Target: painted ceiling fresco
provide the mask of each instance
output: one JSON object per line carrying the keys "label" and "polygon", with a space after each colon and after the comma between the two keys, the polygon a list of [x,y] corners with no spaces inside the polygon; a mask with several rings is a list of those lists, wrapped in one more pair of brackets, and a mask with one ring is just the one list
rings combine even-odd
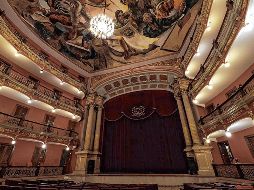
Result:
{"label": "painted ceiling fresco", "polygon": [[[93,70],[98,70],[120,66],[163,56],[178,53],[201,7],[202,0],[106,0],[68,0],[9,0],[9,2],[33,30],[51,46],[74,61],[78,61],[88,66]],[[115,27],[114,35],[108,39],[103,40],[95,38],[89,30],[89,24],[91,17],[103,12],[105,8],[105,13],[114,19]]]}

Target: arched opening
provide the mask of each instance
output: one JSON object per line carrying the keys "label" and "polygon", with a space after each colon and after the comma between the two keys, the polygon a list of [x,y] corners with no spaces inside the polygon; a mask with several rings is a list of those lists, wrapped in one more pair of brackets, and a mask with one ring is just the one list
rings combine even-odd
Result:
{"label": "arched opening", "polygon": [[134,92],[118,96],[106,102],[105,105],[103,134],[102,147],[101,172],[106,173],[187,173],[186,158],[183,151],[185,147],[183,134],[176,101],[172,92],[159,90],[153,91],[144,91]]}

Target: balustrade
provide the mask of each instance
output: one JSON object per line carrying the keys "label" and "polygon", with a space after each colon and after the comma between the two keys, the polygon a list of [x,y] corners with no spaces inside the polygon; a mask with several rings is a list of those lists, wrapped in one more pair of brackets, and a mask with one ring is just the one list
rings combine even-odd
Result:
{"label": "balustrade", "polygon": [[17,83],[19,87],[23,87],[24,89],[23,90],[28,93],[27,95],[31,94],[35,96],[49,104],[53,105],[53,107],[58,106],[59,106],[59,108],[65,109],[74,113],[81,115],[81,114],[83,110],[83,106],[78,103],[74,100],[72,100],[66,97],[61,95],[57,99],[55,96],[55,92],[52,90],[31,80],[27,77],[24,76],[18,72],[12,69],[10,65],[6,63],[2,60],[0,60],[0,74],[1,74],[7,79],[14,81],[15,85]]}
{"label": "balustrade", "polygon": [[23,177],[27,177],[44,176],[51,176],[62,175],[63,173],[63,167],[61,166],[33,166],[29,167],[25,166],[9,166],[5,167],[0,167],[0,177],[3,178],[10,178]]}
{"label": "balustrade", "polygon": [[254,180],[254,164],[215,164],[213,165],[216,176],[219,177],[237,178],[241,179]]}
{"label": "balustrade", "polygon": [[254,86],[254,73],[245,83],[244,85],[240,86],[238,90],[232,95],[223,103],[214,110],[205,116],[201,118],[200,119],[199,123],[203,125],[215,119],[217,119],[218,116],[225,114],[228,112],[232,114],[233,111],[236,106],[244,106],[245,103],[246,105],[249,101],[253,101],[254,97],[253,98]]}
{"label": "balustrade", "polygon": [[78,134],[75,132],[71,130],[68,130],[52,126],[53,125],[48,125],[27,120],[13,116],[0,112],[0,127],[2,128],[15,130],[13,131],[18,132],[27,132],[37,134],[40,136],[49,136],[62,139],[64,138],[66,139],[73,138],[77,137]]}

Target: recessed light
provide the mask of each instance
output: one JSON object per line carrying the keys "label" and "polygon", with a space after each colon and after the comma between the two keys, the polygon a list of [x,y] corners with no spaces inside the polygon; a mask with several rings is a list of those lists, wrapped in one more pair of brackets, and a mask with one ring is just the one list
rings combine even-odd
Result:
{"label": "recessed light", "polygon": [[214,89],[213,88],[213,86],[209,84],[208,83],[207,88],[210,90]]}
{"label": "recessed light", "polygon": [[231,137],[233,135],[228,131],[225,132],[226,137]]}
{"label": "recessed light", "polygon": [[52,113],[55,113],[57,111],[54,109],[52,109]]}
{"label": "recessed light", "polygon": [[27,101],[28,104],[31,104],[32,102],[31,98],[30,100],[29,98]]}
{"label": "recessed light", "polygon": [[41,149],[46,149],[47,146],[44,142],[41,147],[43,148]]}
{"label": "recessed light", "polygon": [[63,85],[65,83],[62,81],[61,80],[60,85]]}
{"label": "recessed light", "polygon": [[13,140],[11,142],[12,145],[16,144],[16,142],[17,141]]}
{"label": "recessed light", "polygon": [[229,66],[230,68],[230,63],[228,61],[224,63],[224,67],[228,68]]}
{"label": "recessed light", "polygon": [[193,98],[193,103],[196,104],[198,104],[198,100],[194,99]]}
{"label": "recessed light", "polygon": [[44,70],[42,68],[40,71],[40,74],[43,74]]}

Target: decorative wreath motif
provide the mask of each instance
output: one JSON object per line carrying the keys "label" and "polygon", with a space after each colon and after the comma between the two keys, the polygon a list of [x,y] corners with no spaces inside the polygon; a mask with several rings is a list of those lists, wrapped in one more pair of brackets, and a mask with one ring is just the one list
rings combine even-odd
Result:
{"label": "decorative wreath motif", "polygon": [[132,116],[135,117],[140,117],[144,115],[145,115],[145,107],[143,106],[134,106],[131,111]]}

